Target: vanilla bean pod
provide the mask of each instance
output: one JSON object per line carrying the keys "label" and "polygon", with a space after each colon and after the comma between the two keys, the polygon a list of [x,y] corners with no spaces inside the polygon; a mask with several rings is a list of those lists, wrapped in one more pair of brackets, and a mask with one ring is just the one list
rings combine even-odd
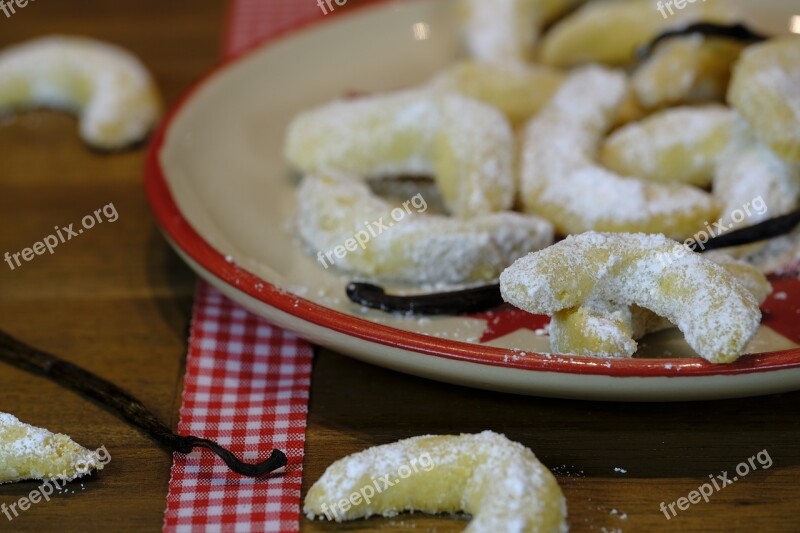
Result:
{"label": "vanilla bean pod", "polygon": [[286,465],[288,459],[281,450],[273,450],[269,458],[262,462],[255,464],[242,462],[230,451],[210,440],[192,436],[183,436],[175,434],[165,425],[137,399],[124,390],[92,373],[48,353],[26,344],[0,331],[0,360],[31,373],[46,377],[63,386],[79,392],[98,402],[116,413],[132,425],[144,431],[169,451],[187,454],[197,447],[209,449],[223,460],[232,471],[248,477],[258,477],[274,471]]}

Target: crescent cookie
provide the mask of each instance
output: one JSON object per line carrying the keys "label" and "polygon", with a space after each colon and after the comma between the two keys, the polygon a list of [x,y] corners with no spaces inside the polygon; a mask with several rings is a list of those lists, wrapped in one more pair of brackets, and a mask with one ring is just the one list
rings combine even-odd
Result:
{"label": "crescent cookie", "polygon": [[744,51],[735,66],[728,93],[728,101],[751,125],[757,137],[769,146],[777,155],[794,163],[800,163],[800,69],[800,36],[788,36],[773,39],[764,43],[751,46]]}
{"label": "crescent cookie", "polygon": [[[669,321],[648,310],[635,305],[630,307],[603,300],[586,301],[578,307],[558,312],[554,315],[550,325],[551,349],[554,353],[606,357],[632,357],[638,348],[637,341],[648,334],[676,327]],[[755,267],[720,253],[708,252],[705,257],[720,265],[751,293],[759,304],[763,303],[772,290],[770,283]]]}
{"label": "crescent cookie", "polygon": [[443,513],[466,512],[473,517],[465,532],[567,532],[566,502],[555,478],[528,448],[490,430],[475,434],[413,437],[394,443],[373,447],[336,461],[310,489],[305,498],[304,510],[310,520],[319,515],[338,521],[369,517],[374,515],[393,516],[405,511],[419,511],[427,513]]}
{"label": "crescent cookie", "polygon": [[548,66],[517,63],[494,63],[470,61],[464,61],[451,66],[435,77],[430,86],[434,89],[456,92],[481,101],[501,110],[513,125],[522,124],[538,112],[551,98],[565,78],[565,74]]}
{"label": "crescent cookie", "polygon": [[670,39],[660,44],[650,58],[637,69],[633,76],[633,87],[638,100],[645,108],[654,108],[686,103],[716,101],[724,101],[730,79],[732,67],[746,45],[732,40],[708,38],[701,35],[692,35],[682,38]]}
{"label": "crescent cookie", "polygon": [[539,215],[554,223],[557,231],[562,234],[579,233],[592,230],[603,231],[663,233],[678,239],[689,237],[708,220],[714,220],[719,207],[712,196],[694,187],[673,183],[656,183],[619,175],[596,162],[600,145],[629,89],[626,76],[622,73],[599,67],[584,67],[572,73],[545,108],[526,125],[522,140],[521,186],[521,202],[525,212]]}
{"label": "crescent cookie", "polygon": [[502,273],[500,280],[504,301],[531,313],[553,315],[582,305],[586,302],[611,302],[628,307],[635,305],[649,310],[676,325],[684,335],[688,343],[700,356],[713,363],[728,363],[737,360],[758,329],[761,318],[759,304],[754,295],[721,266],[697,254],[689,252],[684,246],[661,235],[631,234],[607,234],[591,232],[568,238],[548,248],[520,259]]}
{"label": "crescent cookie", "polygon": [[87,38],[57,36],[38,39],[11,47],[0,52],[0,114],[44,106],[71,111],[79,116],[81,137],[92,147],[107,150],[118,149],[142,140],[154,126],[160,114],[160,102],[157,90],[149,73],[137,58],[117,46]]}
{"label": "crescent cookie", "polygon": [[566,68],[589,63],[600,63],[616,66],[627,65],[635,60],[637,49],[648,42],[660,32],[670,27],[678,27],[700,20],[711,22],[727,22],[736,17],[729,5],[718,5],[711,3],[684,4],[684,8],[676,11],[669,16],[662,16],[651,0],[610,0],[599,2],[589,2],[557,23],[542,38],[540,58],[544,64]]}
{"label": "crescent cookie", "polygon": [[786,214],[797,208],[800,201],[800,164],[793,164],[779,157],[765,144],[756,137],[748,124],[738,116],[733,126],[729,144],[721,154],[714,173],[713,193],[723,204],[721,223],[730,229],[753,225],[770,218]]}
{"label": "crescent cookie", "polygon": [[44,429],[35,427],[21,422],[11,414],[0,413],[0,484],[25,480],[59,480],[70,481],[86,474],[91,470],[101,470],[104,466],[97,454],[82,447],[63,434],[54,434]]}
{"label": "crescent cookie", "polygon": [[465,28],[468,48],[472,56],[478,60],[497,63],[510,62],[525,62],[533,59],[534,52],[542,27],[573,7],[586,0],[495,0],[491,1],[473,0],[462,0],[466,18]]}
{"label": "crescent cookie", "polygon": [[296,117],[289,126],[285,151],[289,161],[305,174],[335,171],[365,178],[382,176],[421,175],[433,176],[449,209],[454,215],[465,217],[506,210],[512,206],[515,188],[514,136],[510,125],[501,112],[490,106],[458,94],[422,90],[370,96],[331,103],[303,113]]}
{"label": "crescent cookie", "polygon": [[505,267],[528,252],[546,247],[553,242],[553,226],[541,219],[510,212],[496,213],[461,219],[424,213],[428,205],[420,193],[413,198],[413,205],[405,201],[405,208],[396,206],[374,195],[367,185],[359,181],[327,174],[305,177],[297,192],[299,232],[306,244],[314,250],[319,261],[326,267],[334,265],[341,269],[367,276],[421,283],[454,283],[495,280]]}
{"label": "crescent cookie", "polygon": [[720,156],[730,139],[730,134],[736,119],[736,113],[728,108],[717,105],[702,107],[681,107],[668,109],[649,116],[642,121],[630,123],[611,134],[606,140],[600,153],[600,161],[606,168],[624,176],[635,176],[642,179],[660,182],[676,182],[705,187],[711,184],[715,168]]}

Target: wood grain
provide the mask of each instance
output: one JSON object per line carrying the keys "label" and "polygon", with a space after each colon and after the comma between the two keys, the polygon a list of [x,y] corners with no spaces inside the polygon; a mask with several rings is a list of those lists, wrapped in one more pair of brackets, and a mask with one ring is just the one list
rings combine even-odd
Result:
{"label": "wood grain", "polygon": [[[556,471],[567,498],[573,531],[751,531],[796,531],[800,468],[798,394],[696,404],[611,404],[516,397],[446,385],[375,368],[323,349],[314,366],[303,491],[336,459],[365,447],[425,433],[459,433],[494,429],[530,446],[544,463]],[[148,210],[141,187],[142,150],[110,156],[92,153],[77,140],[75,120],[65,115],[41,111],[0,121],[0,253],[19,251],[48,234],[54,226],[70,223],[113,201],[120,220],[103,225],[12,272],[0,262],[0,327],[13,335],[69,359],[129,389],[174,426],[177,420],[194,278],[163,241]],[[0,367],[0,408],[36,425],[67,433],[88,447],[107,446],[113,457],[105,471],[46,503],[40,503],[10,524],[0,514],[0,531],[158,531],[161,526],[171,459],[150,440],[98,407],[46,381],[6,367]],[[96,0],[38,0],[6,20],[0,13],[0,46],[52,32],[90,35],[116,42],[136,52],[154,72],[168,104],[172,102],[218,60],[224,9],[222,0],[112,2]],[[733,472],[737,464],[766,449],[774,466],[753,473],[668,521],[659,510],[659,503],[676,501],[721,471]],[[341,524],[301,521],[302,531],[454,531],[464,529],[466,517],[403,516]],[[0,486],[0,503],[12,503],[36,487],[35,482]]]}
{"label": "wood grain", "polygon": [[[14,336],[53,352],[111,380],[138,396],[164,420],[176,425],[188,326],[195,281],[193,275],[168,248],[155,225],[141,187],[144,150],[102,156],[87,149],[78,138],[76,120],[62,113],[40,111],[0,120],[0,254],[19,251],[51,233],[55,225],[63,227],[112,202],[120,215],[118,221],[100,225],[57,248],[54,254],[41,256],[13,271],[0,263],[0,327]],[[71,492],[37,505],[10,523],[0,514],[0,531],[156,531],[161,528],[171,457],[146,437],[95,405],[40,378],[0,366],[0,410],[14,413],[24,421],[68,434],[87,447],[106,446],[113,458],[102,474],[70,487]],[[0,13],[0,46],[52,33],[88,35],[116,42],[135,52],[152,70],[167,102],[173,102],[219,60],[224,2],[187,0],[124,2],[89,0],[62,2],[43,0],[30,3],[8,20]],[[32,491],[36,482],[0,486],[0,502],[9,504]]]}

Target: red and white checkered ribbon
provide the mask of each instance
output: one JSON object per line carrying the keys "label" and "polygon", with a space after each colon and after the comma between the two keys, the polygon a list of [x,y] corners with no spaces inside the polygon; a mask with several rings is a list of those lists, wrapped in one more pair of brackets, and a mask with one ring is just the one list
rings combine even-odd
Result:
{"label": "red and white checkered ribbon", "polygon": [[207,450],[196,451],[189,455],[175,454],[164,521],[164,531],[271,531],[290,532],[299,530],[300,493],[312,356],[312,346],[239,307],[203,281],[198,283],[178,432],[213,439],[250,463],[267,458],[274,447],[285,450],[289,460],[285,473],[261,479],[251,479],[230,472],[221,460]]}
{"label": "red and white checkered ribbon", "polygon": [[[165,532],[201,531],[240,532],[291,532],[299,530],[302,468],[312,360],[312,346],[242,309],[201,280],[197,287],[178,432],[213,439],[247,461],[256,462],[268,457],[273,448],[285,450],[289,461],[284,474],[255,480],[231,473],[220,459],[205,450],[186,455],[175,453],[163,526]],[[313,0],[230,0],[229,25],[226,29],[225,50],[227,57],[234,57],[262,42],[319,18],[324,15]]]}
{"label": "red and white checkered ribbon", "polygon": [[265,40],[276,36],[319,18],[324,15],[315,0],[230,0],[231,7],[225,47],[229,57],[238,55]]}
{"label": "red and white checkered ribbon", "polygon": [[[201,531],[242,532],[299,532],[299,520],[303,456],[313,350],[310,345],[242,309],[201,280],[196,293],[178,433],[213,439],[247,461],[254,462],[267,458],[274,447],[284,450],[289,460],[284,474],[262,479],[247,478],[231,473],[220,459],[205,450],[188,455],[174,454],[163,528],[165,532]],[[227,57],[233,57],[261,42],[323,15],[314,3],[294,0],[231,0],[225,47]]]}

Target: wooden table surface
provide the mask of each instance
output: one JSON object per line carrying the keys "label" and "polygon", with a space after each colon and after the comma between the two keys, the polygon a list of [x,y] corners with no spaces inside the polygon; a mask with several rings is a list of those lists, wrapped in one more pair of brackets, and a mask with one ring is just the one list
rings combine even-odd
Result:
{"label": "wooden table surface", "polygon": [[[315,360],[303,486],[305,491],[333,460],[365,447],[419,434],[497,430],[530,447],[556,473],[567,498],[573,531],[797,531],[800,465],[799,394],[706,403],[620,404],[527,398],[466,389],[393,373],[323,350]],[[171,425],[176,426],[195,277],[166,246],[147,207],[141,184],[143,149],[117,155],[99,155],[86,149],[78,139],[73,117],[41,110],[0,121],[0,253],[20,251],[49,234],[54,225],[66,225],[111,202],[120,217],[13,271],[0,262],[0,329],[82,365],[133,392]],[[0,531],[157,531],[161,527],[171,458],[150,440],[101,408],[48,382],[11,368],[0,367],[0,411],[11,412],[27,422],[68,434],[87,447],[107,446],[113,459],[104,471],[48,502],[38,504],[10,523],[0,514]],[[139,55],[154,73],[169,104],[218,60],[225,7],[222,0],[141,0],[137,2],[39,0],[20,9],[9,19],[0,14],[0,46],[48,33],[84,34],[117,42]],[[764,449],[773,463],[770,469],[759,469],[668,521],[658,507],[687,495],[713,475],[729,471]],[[301,521],[303,531],[426,530],[457,531],[466,525],[464,517],[425,517],[418,515],[341,524]],[[11,504],[37,486],[35,482],[0,486],[0,503]]]}

